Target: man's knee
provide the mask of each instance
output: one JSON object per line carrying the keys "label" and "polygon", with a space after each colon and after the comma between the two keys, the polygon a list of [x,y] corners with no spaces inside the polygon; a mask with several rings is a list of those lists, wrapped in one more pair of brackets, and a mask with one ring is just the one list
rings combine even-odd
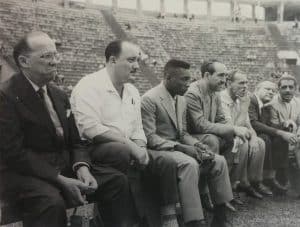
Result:
{"label": "man's knee", "polygon": [[120,162],[129,164],[130,162],[131,155],[132,151],[130,147],[127,144],[119,142],[108,142],[110,143],[101,144],[95,147],[92,153],[93,160],[94,159],[99,160],[103,159],[101,157],[109,156],[114,159],[118,159]]}
{"label": "man's knee", "polygon": [[271,144],[272,142],[272,140],[270,136],[265,134],[260,134],[259,137],[260,138],[266,143],[264,144]]}
{"label": "man's knee", "polygon": [[121,172],[116,172],[112,175],[112,179],[109,186],[111,188],[109,193],[110,197],[109,200],[114,200],[114,198],[121,196],[125,197],[128,196],[129,192],[129,183],[127,175],[126,175]]}
{"label": "man's knee", "polygon": [[187,170],[192,171],[198,174],[200,173],[199,170],[199,165],[197,161],[193,158],[189,157],[189,159],[186,159],[184,163],[183,164],[185,165],[186,169],[189,169]]}
{"label": "man's knee", "polygon": [[205,137],[205,140],[204,138],[203,143],[209,146],[212,151],[213,152],[217,154],[220,152],[220,143],[219,138],[215,135],[211,134],[207,134]]}
{"label": "man's knee", "polygon": [[258,148],[259,148],[255,153],[254,151],[254,155],[257,157],[261,157],[263,159],[265,155],[265,144],[264,140],[258,137],[257,138]]}
{"label": "man's knee", "polygon": [[157,159],[158,164],[162,166],[162,168],[173,169],[177,169],[177,164],[175,160],[170,156],[162,156]]}
{"label": "man's knee", "polygon": [[224,171],[227,171],[225,170],[229,168],[227,166],[227,162],[224,157],[225,156],[219,155],[215,155],[214,162],[215,162],[214,167],[212,170],[216,170],[219,174],[220,173]]}
{"label": "man's knee", "polygon": [[264,140],[258,137],[258,143],[260,152],[265,153],[265,144]]}
{"label": "man's knee", "polygon": [[128,178],[127,175],[124,174],[120,172],[116,173],[114,176],[114,180],[116,185],[121,188],[127,188],[129,184],[128,182]]}

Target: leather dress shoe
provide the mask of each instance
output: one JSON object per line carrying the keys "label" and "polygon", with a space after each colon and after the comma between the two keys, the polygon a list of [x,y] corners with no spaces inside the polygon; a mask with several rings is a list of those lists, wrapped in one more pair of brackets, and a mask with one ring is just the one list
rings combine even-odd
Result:
{"label": "leather dress shoe", "polygon": [[237,190],[241,192],[245,192],[248,196],[259,199],[262,199],[263,197],[259,192],[255,191],[255,189],[251,186],[240,186],[240,184],[237,188]]}
{"label": "leather dress shoe", "polygon": [[207,222],[205,220],[201,220],[199,221],[191,221],[185,224],[186,227],[207,227]]}
{"label": "leather dress shoe", "polygon": [[239,193],[235,191],[233,191],[233,200],[232,198],[231,202],[237,205],[243,205],[244,203],[241,199]]}
{"label": "leather dress shoe", "polygon": [[232,225],[228,220],[226,213],[226,205],[224,204],[219,204],[221,205],[216,205],[214,211],[214,216],[211,225],[211,227],[232,227]]}
{"label": "leather dress shoe", "polygon": [[232,212],[236,212],[237,211],[235,207],[229,202],[227,202],[226,204],[225,202],[225,207]]}
{"label": "leather dress shoe", "polygon": [[210,212],[213,212],[214,208],[214,205],[213,205],[209,196],[209,194],[205,193],[206,194],[202,194],[200,195],[201,199],[201,203],[203,208]]}
{"label": "leather dress shoe", "polygon": [[252,185],[256,192],[260,193],[260,194],[268,196],[272,196],[273,195],[272,191],[260,182],[258,183],[252,184]]}
{"label": "leather dress shoe", "polygon": [[287,192],[288,188],[280,184],[277,180],[273,178],[274,179],[266,179],[263,181],[264,185],[268,186],[274,193],[281,194],[285,194]]}

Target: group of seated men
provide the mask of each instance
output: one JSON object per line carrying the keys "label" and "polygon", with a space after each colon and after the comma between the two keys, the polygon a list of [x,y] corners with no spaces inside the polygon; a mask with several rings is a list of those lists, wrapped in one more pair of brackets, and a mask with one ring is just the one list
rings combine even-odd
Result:
{"label": "group of seated men", "polygon": [[22,211],[24,227],[67,227],[66,208],[83,204],[87,198],[97,201],[104,224],[108,227],[132,227],[136,222],[133,198],[128,179],[129,169],[133,166],[145,177],[150,176],[158,185],[161,221],[163,227],[179,227],[177,219],[178,205],[179,203],[185,227],[194,227],[205,226],[202,204],[213,211],[212,227],[231,226],[226,217],[226,209],[235,210],[233,203],[243,203],[235,194],[240,191],[244,191],[250,196],[260,199],[265,195],[272,195],[274,191],[284,193],[287,189],[288,145],[298,143],[298,130],[300,123],[300,101],[294,97],[296,82],[292,76],[282,77],[278,83],[279,94],[273,98],[276,87],[272,82],[260,82],[253,96],[248,96],[247,83],[247,76],[240,71],[229,72],[225,65],[217,61],[204,62],[201,67],[202,79],[191,83],[190,66],[187,62],[174,59],[169,60],[164,67],[162,82],[144,94],[141,98],[137,89],[127,81],[139,69],[140,47],[128,41],[112,41],[105,49],[106,67],[81,79],[72,91],[70,102],[66,94],[51,83],[57,71],[57,65],[61,60],[53,40],[44,32],[30,32],[14,46],[13,56],[20,71],[0,86],[0,177],[1,181],[0,194],[2,199],[14,199]]}

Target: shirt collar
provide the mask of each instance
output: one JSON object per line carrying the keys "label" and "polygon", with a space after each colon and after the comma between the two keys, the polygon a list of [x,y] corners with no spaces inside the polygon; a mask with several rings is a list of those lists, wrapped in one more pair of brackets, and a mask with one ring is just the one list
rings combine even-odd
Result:
{"label": "shirt collar", "polygon": [[257,99],[259,107],[260,110],[264,105],[260,98],[255,94],[254,95]]}
{"label": "shirt collar", "polygon": [[224,100],[227,104],[232,105],[238,104],[240,103],[240,99],[238,98],[234,101],[231,97],[229,93],[229,90],[227,89],[225,89],[223,95],[222,93],[223,97],[223,102]]}
{"label": "shirt collar", "polygon": [[[35,91],[36,92],[41,88],[37,85],[31,80],[23,73],[23,74],[25,77],[29,82]],[[45,84],[42,88],[45,92],[46,94],[47,92],[46,86]]]}
{"label": "shirt collar", "polygon": [[[119,94],[113,84],[109,74],[107,70],[107,68],[102,69],[106,71],[107,72],[103,75],[104,77],[104,81],[107,92],[111,93],[115,93],[119,95]],[[123,96],[124,94],[124,93],[127,87],[126,83],[124,84],[123,85]]]}

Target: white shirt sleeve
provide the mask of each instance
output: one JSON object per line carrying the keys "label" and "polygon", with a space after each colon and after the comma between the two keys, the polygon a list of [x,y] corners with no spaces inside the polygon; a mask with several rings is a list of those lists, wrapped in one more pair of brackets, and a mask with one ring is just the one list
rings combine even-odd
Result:
{"label": "white shirt sleeve", "polygon": [[86,139],[91,140],[96,136],[104,133],[110,130],[109,128],[103,125],[101,119],[101,112],[99,107],[98,109],[96,104],[98,100],[97,95],[89,88],[84,89],[84,87],[79,87],[73,91],[71,97],[71,101],[70,99],[72,111],[75,117],[76,123],[81,136]]}

